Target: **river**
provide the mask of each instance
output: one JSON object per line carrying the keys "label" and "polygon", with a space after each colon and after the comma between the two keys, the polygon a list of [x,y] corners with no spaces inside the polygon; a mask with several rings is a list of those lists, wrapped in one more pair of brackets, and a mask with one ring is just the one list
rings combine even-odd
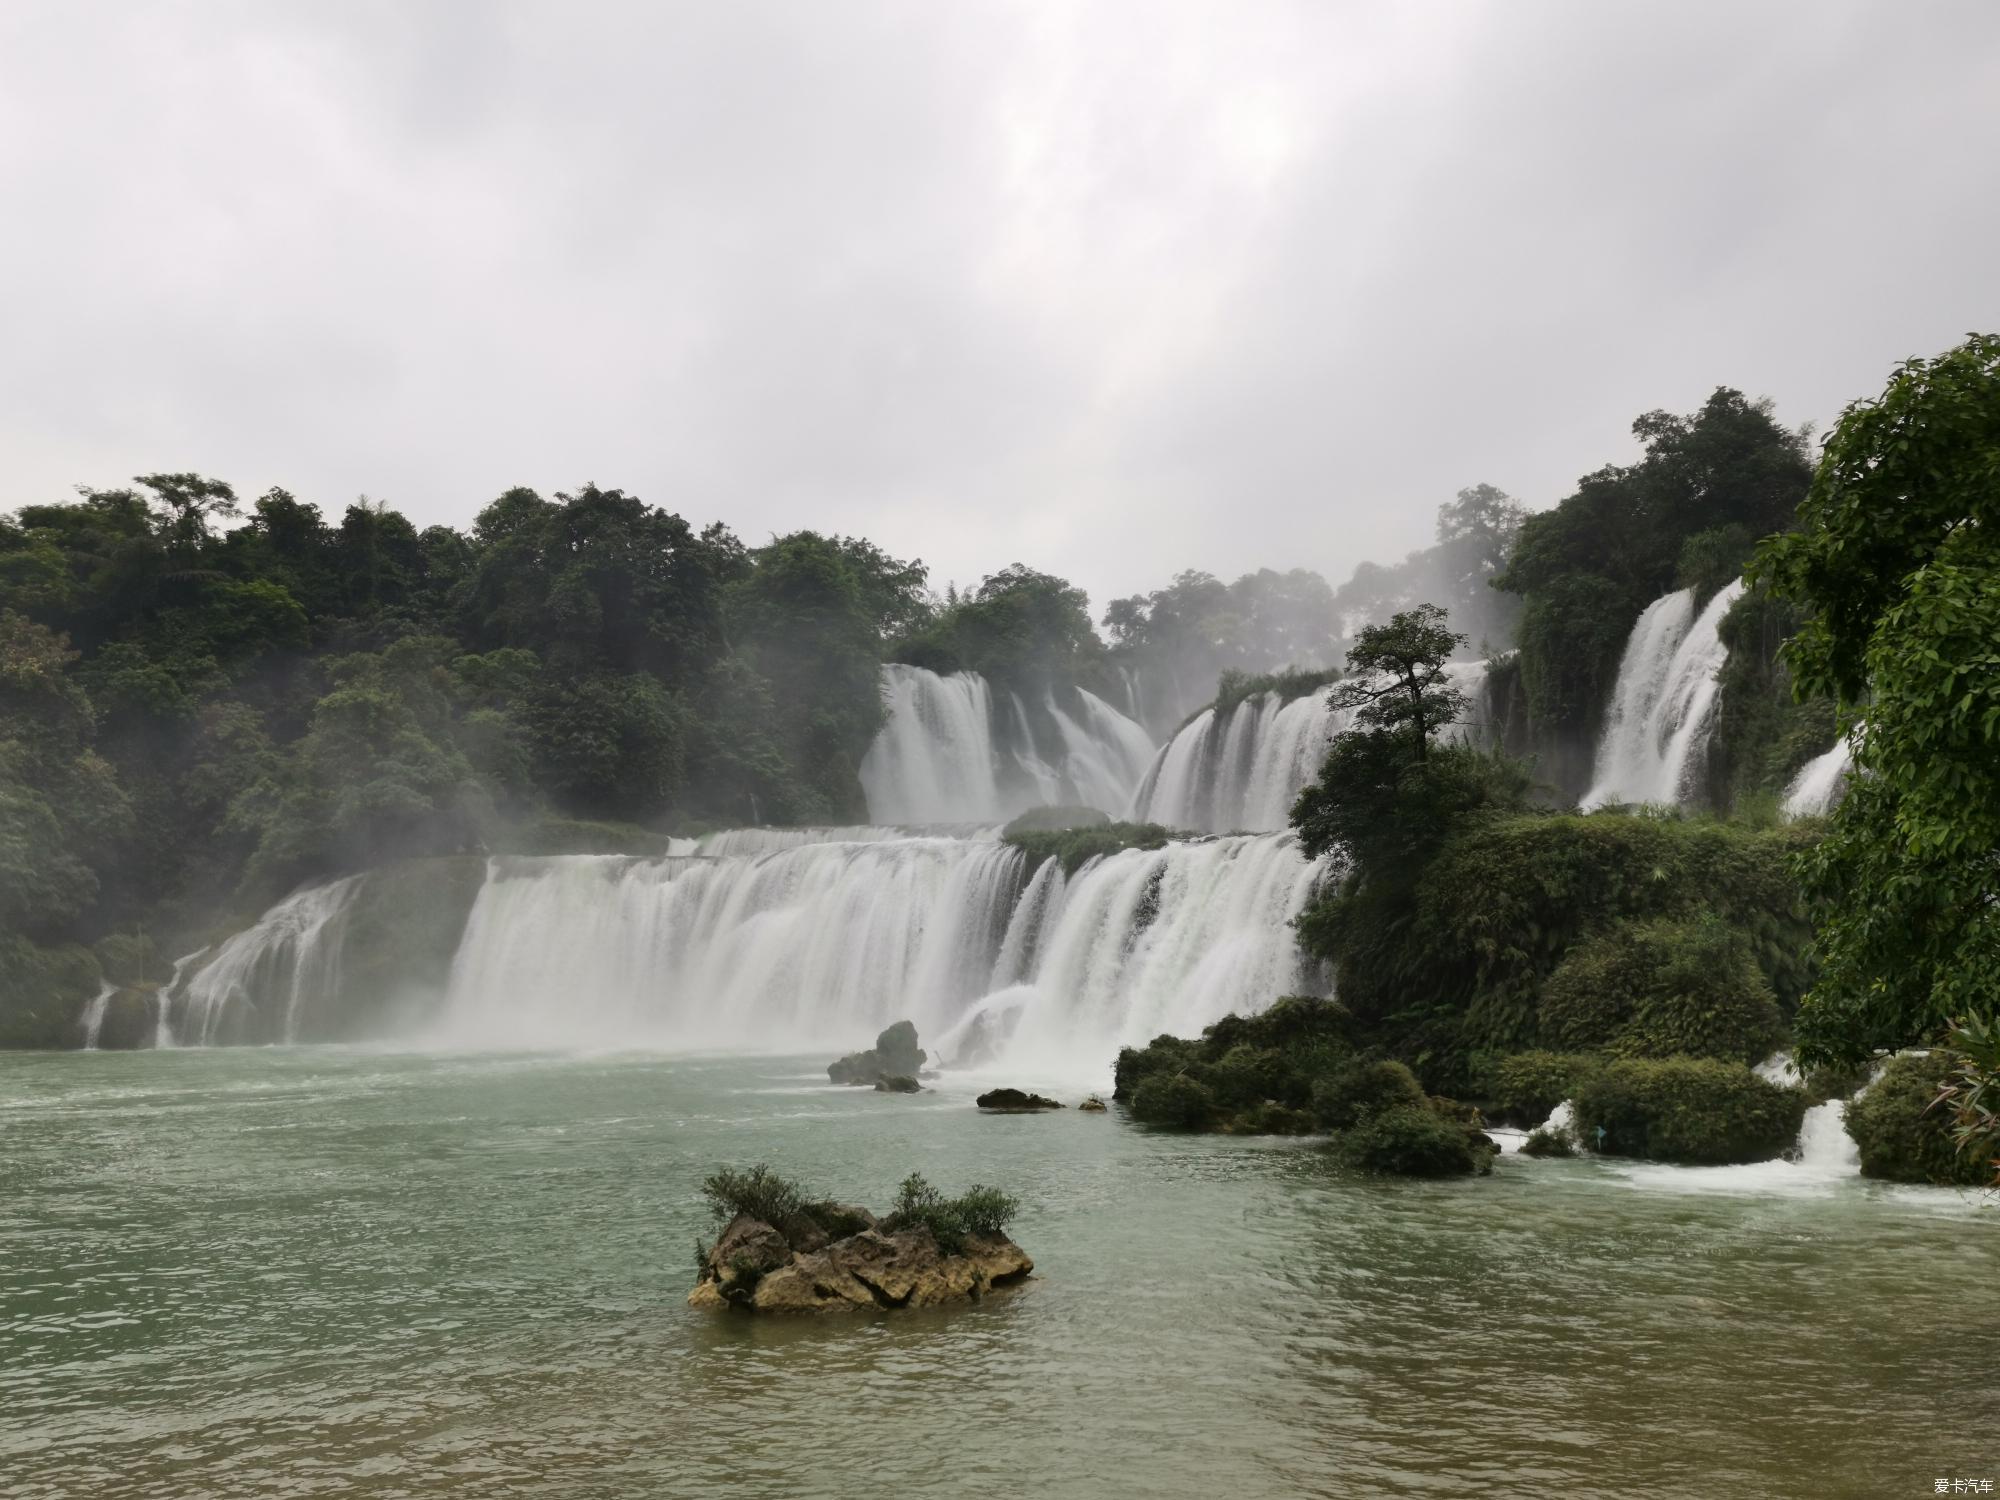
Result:
{"label": "river", "polygon": [[[1111,1115],[981,1116],[966,1078],[913,1098],[825,1087],[822,1058],[402,1054],[327,1047],[0,1055],[0,1484],[9,1497],[380,1496],[1583,1496],[1920,1495],[1939,1478],[2000,1477],[1996,1219],[1981,1195],[1876,1185],[1773,1166],[1748,1175],[1506,1157],[1488,1179],[1424,1183],[1344,1178],[1311,1142],[1155,1135]],[[790,1323],[699,1315],[686,1308],[705,1170],[764,1159],[839,1197],[881,1206],[912,1169],[949,1188],[991,1182],[1022,1199],[1015,1235],[1039,1263],[1030,1285],[969,1308]]]}

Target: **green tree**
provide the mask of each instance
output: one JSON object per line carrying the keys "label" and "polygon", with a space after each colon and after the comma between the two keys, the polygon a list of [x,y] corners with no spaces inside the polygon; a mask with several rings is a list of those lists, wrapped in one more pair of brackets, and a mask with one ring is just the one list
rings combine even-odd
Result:
{"label": "green tree", "polygon": [[1775,595],[1805,607],[1806,619],[1783,653],[1799,694],[1823,693],[1864,720],[1856,738],[1855,774],[1823,840],[1798,866],[1815,914],[1822,969],[1799,1017],[1800,1057],[1807,1063],[1846,1061],[1942,1036],[1954,1020],[1992,1021],[2000,962],[2000,336],[1976,336],[1940,357],[1902,364],[1879,397],[1850,405],[1832,432],[1794,532],[1764,543],[1755,570]]}

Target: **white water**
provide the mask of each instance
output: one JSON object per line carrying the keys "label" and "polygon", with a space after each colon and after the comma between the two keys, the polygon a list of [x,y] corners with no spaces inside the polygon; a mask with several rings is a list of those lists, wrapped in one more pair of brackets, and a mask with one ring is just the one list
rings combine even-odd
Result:
{"label": "white water", "polygon": [[1207,832],[1274,831],[1286,827],[1297,792],[1316,777],[1330,742],[1351,715],[1330,707],[1324,690],[1286,702],[1269,693],[1250,696],[1218,715],[1213,708],[1202,710],[1160,751],[1133,801],[1133,819]]}
{"label": "white water", "polygon": [[253,1035],[259,1040],[297,1041],[302,1017],[316,1005],[333,1003],[339,996],[343,944],[350,906],[364,876],[354,876],[298,891],[266,912],[256,925],[227,939],[206,962],[200,953],[179,960],[171,981],[161,992],[156,1045],[212,1045]]}
{"label": "white water", "polygon": [[886,664],[881,671],[888,718],[858,768],[871,819],[876,824],[913,825],[1003,823],[1031,807],[1054,804],[1086,805],[1115,815],[1125,808],[1152,755],[1152,741],[1138,724],[1085,690],[1075,689],[1067,707],[1053,691],[1032,707],[1014,693],[999,701],[984,678],[970,672],[941,676],[915,665]]}
{"label": "white water", "polygon": [[1696,798],[1703,759],[1714,728],[1718,697],[1717,675],[1728,655],[1718,636],[1721,619],[1744,589],[1740,579],[1723,588],[1695,617],[1691,590],[1666,595],[1649,605],[1635,625],[1623,655],[1591,785],[1579,805],[1585,809],[1611,804],[1685,805]]}
{"label": "white water", "polygon": [[1852,744],[1844,736],[1835,746],[1806,764],[1787,787],[1782,804],[1782,814],[1789,819],[1825,815],[1831,812],[1843,796],[1852,762]]}
{"label": "white water", "polygon": [[[990,837],[907,837],[867,828],[865,837],[722,855],[494,857],[459,941],[446,992],[413,1036],[438,1045],[487,1048],[852,1049],[895,1019],[912,1018],[935,1056],[955,1061],[1031,1058],[1042,1073],[1101,1079],[1118,1047],[1169,1030],[1190,1034],[1230,1011],[1258,1010],[1282,994],[1315,987],[1290,929],[1317,875],[1288,835],[1205,840],[1099,858],[1066,878],[1053,860],[1028,873],[1021,852]],[[191,956],[173,985],[179,1039],[186,1044],[289,1038],[340,998],[345,913],[365,875],[294,895],[213,953]]]}
{"label": "white water", "polygon": [[82,1016],[83,1050],[94,1051],[98,1049],[99,1039],[109,1002],[116,988],[108,981],[102,981],[99,992],[87,1005]]}

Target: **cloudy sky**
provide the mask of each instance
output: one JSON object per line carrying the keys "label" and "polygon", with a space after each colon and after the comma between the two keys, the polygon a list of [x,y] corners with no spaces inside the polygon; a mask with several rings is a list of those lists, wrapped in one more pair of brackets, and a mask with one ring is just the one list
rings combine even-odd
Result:
{"label": "cloudy sky", "polygon": [[904,0],[727,4],[0,0],[0,509],[164,467],[215,473],[250,495],[279,483],[334,513],[361,493],[458,525],[506,486],[618,485],[754,541],[800,526],[862,534],[964,583],[1015,559],[1068,574],[1102,603],[1190,568],[1317,567],[1333,577],[1425,542],[1436,505],[1481,479],[1546,506],[1588,468],[1629,458],[1635,413],[1694,406],[1719,382],[1774,397],[1785,421],[1824,423],[1903,358],[2000,325],[2000,3],[1334,4]]}

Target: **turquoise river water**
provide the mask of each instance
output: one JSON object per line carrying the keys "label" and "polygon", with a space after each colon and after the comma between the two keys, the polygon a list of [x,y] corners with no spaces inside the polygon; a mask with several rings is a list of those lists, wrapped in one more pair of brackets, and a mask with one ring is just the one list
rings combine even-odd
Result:
{"label": "turquoise river water", "polygon": [[[2000,1221],[1980,1196],[1825,1180],[1779,1166],[1738,1175],[1505,1158],[1491,1178],[1435,1184],[1344,1178],[1312,1143],[1154,1135],[1112,1115],[981,1116],[966,1080],[911,1098],[825,1087],[822,1059],[406,1055],[300,1048],[0,1056],[0,1492],[10,1497],[519,1496],[1884,1496],[1932,1494],[1937,1479],[2000,1479]],[[704,1171],[765,1159],[839,1197],[881,1205],[912,1169],[949,1188],[991,1182],[1021,1197],[1016,1236],[1039,1263],[1030,1285],[969,1308],[783,1323],[687,1310]]]}

